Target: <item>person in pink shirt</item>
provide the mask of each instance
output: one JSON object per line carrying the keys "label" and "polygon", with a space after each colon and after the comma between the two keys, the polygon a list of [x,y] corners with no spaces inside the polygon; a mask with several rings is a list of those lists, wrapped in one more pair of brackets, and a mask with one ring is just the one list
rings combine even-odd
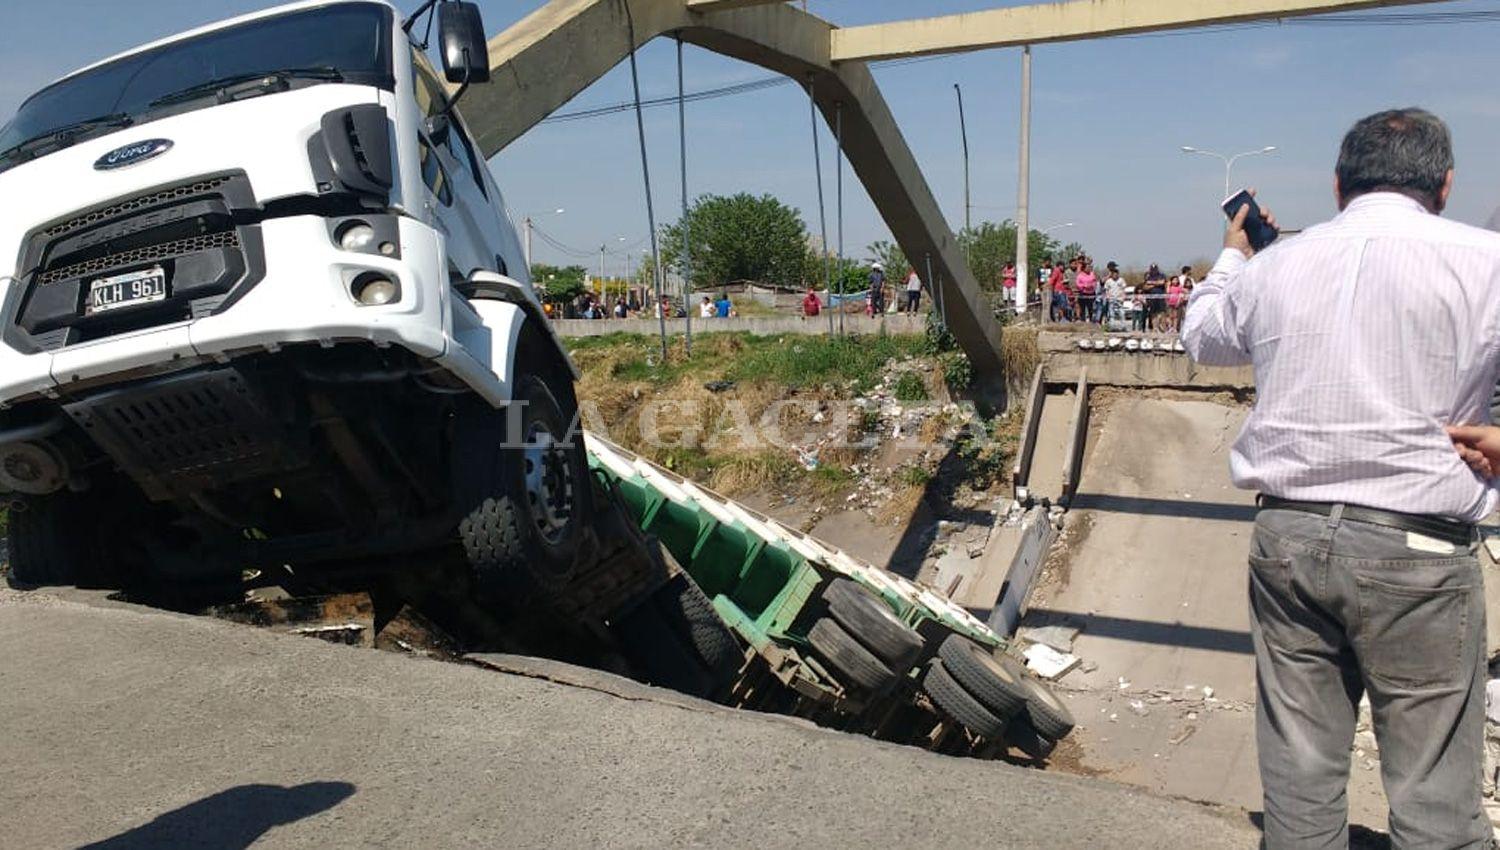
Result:
{"label": "person in pink shirt", "polygon": [[1006,263],[1002,271],[1002,286],[1006,296],[1013,299],[1015,286],[1017,281],[1017,273],[1015,263],[1011,261]]}
{"label": "person in pink shirt", "polygon": [[1175,332],[1181,325],[1183,308],[1186,298],[1186,285],[1184,281],[1186,274],[1169,279],[1166,290],[1166,300],[1167,310],[1165,318],[1165,327],[1159,329],[1168,332]]}
{"label": "person in pink shirt", "polygon": [[1078,316],[1080,320],[1097,322],[1100,318],[1096,310],[1098,285],[1098,280],[1093,270],[1091,263],[1085,262],[1076,276],[1075,283],[1079,305]]}

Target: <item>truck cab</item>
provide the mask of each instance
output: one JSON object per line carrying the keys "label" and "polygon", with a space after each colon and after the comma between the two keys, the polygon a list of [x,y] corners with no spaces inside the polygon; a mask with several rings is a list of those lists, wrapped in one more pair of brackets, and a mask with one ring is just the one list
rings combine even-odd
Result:
{"label": "truck cab", "polygon": [[33,94],[0,130],[0,494],[9,507],[11,581],[29,585],[87,580],[177,582],[232,577],[249,570],[317,571],[324,564],[445,547],[464,554],[479,586],[502,593],[516,573],[545,585],[566,579],[578,554],[589,489],[569,359],[545,320],[498,186],[456,107],[462,90],[488,81],[487,50],[477,7],[459,2],[428,3],[419,15],[435,18],[444,68],[441,76],[412,34],[433,28],[373,0],[317,0],[283,6],[173,36],[79,70]]}

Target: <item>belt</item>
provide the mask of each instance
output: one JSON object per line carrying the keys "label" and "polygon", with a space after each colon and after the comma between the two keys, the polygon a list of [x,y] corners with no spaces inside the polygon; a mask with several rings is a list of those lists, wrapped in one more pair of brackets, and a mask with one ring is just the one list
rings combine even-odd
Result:
{"label": "belt", "polygon": [[[1342,505],[1341,517],[1345,519],[1393,528],[1434,538],[1459,546],[1470,546],[1477,538],[1476,527],[1470,523],[1437,516],[1408,514],[1354,505]],[[1262,509],[1295,511],[1326,516],[1333,515],[1335,504],[1328,503],[1293,501],[1262,494],[1256,500]]]}

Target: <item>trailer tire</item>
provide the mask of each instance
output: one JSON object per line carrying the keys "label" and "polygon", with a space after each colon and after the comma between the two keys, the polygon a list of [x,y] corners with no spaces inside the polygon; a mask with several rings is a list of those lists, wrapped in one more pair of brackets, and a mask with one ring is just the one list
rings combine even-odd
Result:
{"label": "trailer tire", "polygon": [[707,697],[714,691],[714,684],[708,672],[696,656],[670,626],[650,597],[627,614],[612,623],[616,635],[637,671],[647,683],[694,696]]}
{"label": "trailer tire", "polygon": [[1033,760],[1038,762],[1045,761],[1055,749],[1057,741],[1039,733],[1026,716],[1022,715],[1015,718],[1009,725],[1005,734],[1006,743],[1020,751]]}
{"label": "trailer tire", "polygon": [[996,656],[991,651],[966,637],[955,634],[948,637],[939,647],[939,655],[946,671],[993,714],[1006,719],[1024,712],[1032,693],[1025,683],[1026,671],[1017,663],[1005,656]]}
{"label": "trailer tire", "polygon": [[807,639],[815,654],[828,664],[846,687],[864,693],[879,693],[893,686],[899,676],[832,619],[818,619],[808,632]]}
{"label": "trailer tire", "polygon": [[720,616],[710,600],[689,574],[679,572],[654,594],[654,602],[666,621],[689,645],[707,670],[715,690],[728,687],[737,676],[746,658],[738,640]]}
{"label": "trailer tire", "polygon": [[880,659],[898,673],[907,672],[924,647],[924,639],[913,629],[895,616],[885,603],[852,580],[839,578],[832,581],[823,593],[831,617]]}
{"label": "trailer tire", "polygon": [[8,514],[7,542],[9,566],[7,581],[12,588],[25,589],[43,586],[72,584],[76,580],[84,554],[75,528],[69,521],[70,516],[77,517],[69,508],[75,500],[71,494],[59,493],[46,496],[29,497],[16,502]]}
{"label": "trailer tire", "polygon": [[1030,693],[1026,705],[1026,715],[1032,727],[1042,736],[1055,742],[1066,737],[1075,728],[1075,721],[1069,710],[1046,684],[1029,676],[1022,680]]}
{"label": "trailer tire", "polygon": [[1007,727],[1007,718],[998,716],[965,689],[940,660],[935,659],[928,666],[923,679],[923,689],[941,713],[960,724],[973,733],[983,738],[998,739],[1004,735]]}

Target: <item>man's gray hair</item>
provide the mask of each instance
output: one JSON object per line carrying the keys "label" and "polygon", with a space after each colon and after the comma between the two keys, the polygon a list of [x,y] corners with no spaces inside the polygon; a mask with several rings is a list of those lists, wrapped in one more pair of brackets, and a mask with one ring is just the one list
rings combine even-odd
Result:
{"label": "man's gray hair", "polygon": [[1418,108],[1405,108],[1376,113],[1360,120],[1344,137],[1336,169],[1341,197],[1346,201],[1358,195],[1379,191],[1397,192],[1413,197],[1435,211],[1441,208],[1440,192],[1447,174],[1454,166],[1451,135],[1443,121],[1428,111]]}

